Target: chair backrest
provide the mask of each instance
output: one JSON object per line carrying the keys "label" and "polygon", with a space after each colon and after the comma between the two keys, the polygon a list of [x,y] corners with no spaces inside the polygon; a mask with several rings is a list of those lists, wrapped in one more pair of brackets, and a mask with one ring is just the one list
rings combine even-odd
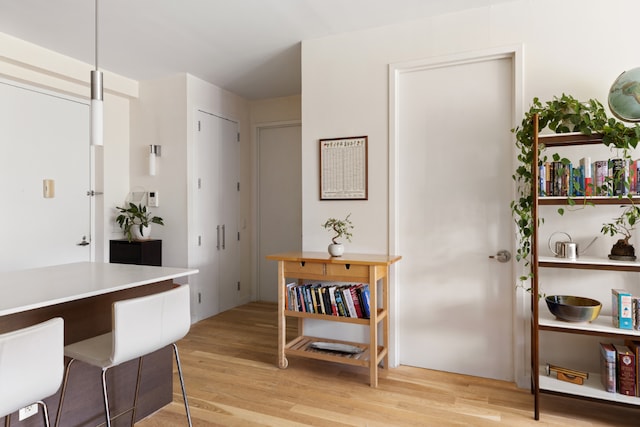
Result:
{"label": "chair backrest", "polygon": [[64,322],[62,318],[54,318],[33,326],[6,333],[0,335],[0,418],[5,416],[56,393],[62,381],[64,368]]}
{"label": "chair backrest", "polygon": [[147,296],[115,302],[113,306],[113,327],[112,331],[113,343],[111,361],[115,365],[140,357],[160,349],[177,341],[185,336],[189,330],[191,322],[190,311],[190,294],[188,285],[181,285],[170,290]]}

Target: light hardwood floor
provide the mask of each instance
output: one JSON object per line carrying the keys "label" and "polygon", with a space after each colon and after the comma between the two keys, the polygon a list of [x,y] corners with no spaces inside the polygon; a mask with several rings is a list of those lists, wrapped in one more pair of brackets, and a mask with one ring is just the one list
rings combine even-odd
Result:
{"label": "light hardwood floor", "polygon": [[[297,358],[289,358],[289,368],[280,370],[276,365],[276,305],[268,303],[250,303],[225,312],[195,324],[188,335],[178,343],[194,426],[410,426],[640,426],[640,409],[544,395],[540,422],[533,420],[533,398],[528,390],[518,389],[511,383],[403,366],[388,370],[381,370],[378,389],[368,387],[368,369]],[[177,376],[174,381],[174,402],[136,425],[142,427],[187,425]],[[457,351],[465,351],[462,345]]]}

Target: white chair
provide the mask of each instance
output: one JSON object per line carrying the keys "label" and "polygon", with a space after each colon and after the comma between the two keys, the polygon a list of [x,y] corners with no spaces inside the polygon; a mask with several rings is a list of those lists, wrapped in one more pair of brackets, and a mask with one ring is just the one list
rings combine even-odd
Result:
{"label": "white chair", "polygon": [[190,329],[190,306],[189,285],[182,285],[170,290],[147,296],[120,301],[113,303],[112,332],[68,345],[64,349],[64,354],[71,359],[67,365],[56,422],[56,427],[60,421],[70,367],[75,359],[102,369],[102,387],[105,409],[106,425],[110,427],[112,419],[109,408],[106,377],[107,370],[115,366],[134,359],[138,359],[138,374],[133,407],[117,415],[132,412],[131,425],[134,425],[140,378],[142,367],[142,357],[169,345],[173,346],[180,380],[188,424],[192,424],[176,341],[184,337]]}
{"label": "white chair", "polygon": [[63,351],[64,343],[64,322],[62,318],[54,318],[33,326],[6,333],[0,335],[0,417],[5,417],[5,425],[10,426],[10,415],[22,408],[35,403],[42,406],[45,425],[49,427],[49,419],[47,406],[43,399],[56,393],[63,379],[64,363]]}

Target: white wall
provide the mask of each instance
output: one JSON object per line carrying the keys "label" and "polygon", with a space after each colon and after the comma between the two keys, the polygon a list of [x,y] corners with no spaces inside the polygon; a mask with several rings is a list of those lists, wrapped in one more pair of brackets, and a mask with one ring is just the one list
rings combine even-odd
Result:
{"label": "white wall", "polygon": [[[640,65],[635,28],[620,24],[619,16],[631,16],[640,10],[640,4],[631,0],[523,0],[387,27],[304,41],[302,47],[302,65],[303,171],[304,250],[325,250],[327,234],[318,226],[327,216],[350,212],[356,225],[353,241],[346,249],[353,252],[387,252],[388,196],[387,182],[388,138],[388,64],[423,58],[429,58],[512,44],[525,43],[525,108],[534,96],[545,100],[565,92],[580,99],[597,98],[605,104],[609,87],[622,71]],[[318,181],[317,139],[352,135],[369,135],[369,202],[320,202],[317,195]]]}
{"label": "white wall", "polygon": [[[630,0],[521,0],[387,27],[304,41],[302,47],[303,193],[303,250],[324,250],[329,236],[319,226],[327,217],[351,212],[355,226],[353,242],[347,245],[346,251],[387,253],[389,247],[388,134],[388,64],[418,59],[433,58],[521,43],[524,47],[524,98],[527,109],[533,96],[546,100],[566,92],[580,99],[597,98],[605,104],[609,87],[621,72],[640,65],[640,59],[637,54],[637,35],[634,26],[624,24],[620,17],[637,15],[640,11],[640,3]],[[318,201],[318,139],[342,136],[369,135],[369,201]],[[403,310],[419,309],[404,306]],[[514,117],[514,125],[521,121]]]}
{"label": "white wall", "polygon": [[[251,271],[250,267],[252,237],[251,226],[251,157],[248,102],[238,96],[188,74],[179,74],[168,78],[140,82],[140,97],[132,106],[131,177],[131,191],[158,191],[161,206],[153,209],[154,213],[164,219],[165,226],[154,226],[153,236],[163,240],[163,264],[167,266],[189,266],[193,262],[190,253],[197,241],[190,234],[189,224],[195,224],[193,195],[195,178],[193,174],[195,138],[195,111],[202,110],[238,122],[241,136],[241,171],[241,196],[240,200],[241,224],[247,224],[241,231],[241,283],[246,283],[241,288],[241,299],[248,302],[251,298]],[[148,176],[148,148],[149,144],[159,144],[162,148],[156,176]]]}
{"label": "white wall", "polygon": [[[108,242],[112,229],[109,219],[112,215],[110,207],[120,202],[122,195],[128,191],[129,181],[128,171],[129,165],[129,101],[138,96],[138,84],[134,81],[104,70],[104,136],[105,144],[103,149],[97,149],[96,157],[98,178],[95,190],[104,193],[96,203],[100,210],[96,214],[96,235],[92,237],[96,243],[96,261],[108,261]],[[76,60],[4,34],[0,32],[0,76],[13,80],[61,93],[88,99],[90,95],[89,84],[91,65]],[[11,180],[12,175],[11,171],[3,170],[0,174],[0,178]],[[37,217],[29,218],[25,212],[27,222],[35,224],[41,223]]]}

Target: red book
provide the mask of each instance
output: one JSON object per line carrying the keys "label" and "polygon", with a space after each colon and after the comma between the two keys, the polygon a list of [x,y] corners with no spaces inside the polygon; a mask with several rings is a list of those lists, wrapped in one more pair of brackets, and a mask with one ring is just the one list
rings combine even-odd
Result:
{"label": "red book", "polygon": [[625,345],[634,353],[635,359],[636,386],[636,396],[640,396],[640,373],[639,375],[640,369],[640,341],[634,340],[625,340]]}
{"label": "red book", "polygon": [[618,382],[617,380],[618,393],[625,395],[632,396],[636,396],[635,365],[635,357],[633,352],[626,346],[618,345],[614,345],[616,350],[617,370]]}

